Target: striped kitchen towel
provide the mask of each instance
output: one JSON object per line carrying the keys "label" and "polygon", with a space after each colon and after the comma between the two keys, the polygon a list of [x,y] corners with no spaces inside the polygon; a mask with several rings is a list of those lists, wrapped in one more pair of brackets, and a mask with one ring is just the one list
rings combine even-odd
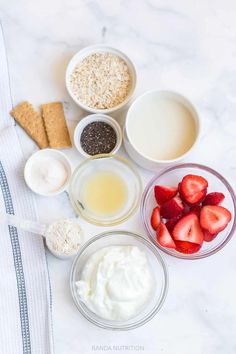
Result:
{"label": "striped kitchen towel", "polygon": [[[51,322],[51,297],[48,271],[43,241],[41,237],[4,225],[0,225],[0,342],[0,354],[49,354],[53,353]],[[0,28],[0,207],[2,211],[23,217],[35,219],[36,213],[33,196],[24,183],[23,174],[24,161],[12,118],[8,115],[12,107],[7,63],[2,28]]]}

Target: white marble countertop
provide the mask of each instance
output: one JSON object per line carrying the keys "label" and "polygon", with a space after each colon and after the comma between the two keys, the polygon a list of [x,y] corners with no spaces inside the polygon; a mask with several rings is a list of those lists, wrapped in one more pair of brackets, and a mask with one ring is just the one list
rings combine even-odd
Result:
{"label": "white marble countertop", "polygon": [[[71,132],[79,119],[85,115],[70,99],[65,88],[64,78],[66,65],[71,56],[79,49],[90,44],[105,42],[126,52],[134,61],[138,74],[138,83],[136,95],[150,88],[169,88],[184,94],[196,104],[202,119],[202,135],[198,145],[188,161],[203,163],[215,168],[225,175],[232,185],[236,186],[236,6],[235,0],[201,0],[197,1],[177,0],[136,0],[124,1],[94,0],[8,1],[1,0],[0,10],[7,46],[12,94],[14,104],[26,99],[36,105],[55,100],[62,100],[65,104],[67,117]],[[77,312],[69,291],[69,274],[71,263],[61,261],[48,255],[53,295],[53,316],[55,347],[55,354],[122,353],[135,352],[173,354],[236,354],[236,287],[235,283],[236,265],[236,237],[220,252],[205,260],[188,262],[165,256],[169,271],[170,279],[169,293],[163,309],[152,321],[140,328],[132,331],[115,333],[97,328],[88,322]],[[62,216],[74,216],[66,195],[49,199],[37,197],[39,217],[44,221],[51,221]],[[26,158],[37,148],[21,129],[17,128],[22,147]],[[119,227],[140,233],[144,232],[137,212],[129,221]],[[103,229],[82,223],[88,237],[100,233]],[[66,152],[75,165],[81,159],[74,150]],[[153,174],[142,171],[144,184]],[[116,116],[121,122],[126,112]]]}

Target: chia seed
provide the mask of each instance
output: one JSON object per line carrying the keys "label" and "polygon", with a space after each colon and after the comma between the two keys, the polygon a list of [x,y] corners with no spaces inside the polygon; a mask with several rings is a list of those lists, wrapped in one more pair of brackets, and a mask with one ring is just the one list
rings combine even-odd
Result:
{"label": "chia seed", "polygon": [[112,126],[104,122],[100,121],[95,121],[88,124],[83,130],[81,134],[80,141],[81,146],[84,151],[89,155],[93,156],[98,154],[109,153],[115,148],[117,141],[117,136],[115,131]]}

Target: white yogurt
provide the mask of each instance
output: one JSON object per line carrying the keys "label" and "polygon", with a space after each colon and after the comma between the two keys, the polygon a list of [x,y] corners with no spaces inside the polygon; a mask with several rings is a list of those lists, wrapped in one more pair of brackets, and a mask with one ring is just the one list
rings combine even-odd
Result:
{"label": "white yogurt", "polygon": [[76,282],[78,294],[80,298],[90,310],[105,319],[112,320],[127,320],[137,315],[140,311],[148,302],[152,294],[154,280],[151,273],[150,267],[147,260],[146,254],[136,246],[110,246],[101,249],[90,256],[82,271],[81,278]]}
{"label": "white yogurt", "polygon": [[170,160],[175,159],[183,155],[192,148],[197,136],[197,125],[194,116],[195,115],[187,105],[183,103],[179,97],[171,94],[162,94],[156,91],[146,93],[136,100],[129,110],[128,119],[126,126],[127,131],[130,141],[137,151],[146,157],[155,160]]}

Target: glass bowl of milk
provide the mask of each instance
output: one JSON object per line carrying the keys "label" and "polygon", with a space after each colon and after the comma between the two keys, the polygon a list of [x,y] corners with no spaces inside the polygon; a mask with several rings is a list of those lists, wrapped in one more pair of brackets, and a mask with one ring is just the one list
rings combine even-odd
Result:
{"label": "glass bowl of milk", "polygon": [[82,315],[93,324],[106,329],[117,330],[128,330],[136,328],[146,323],[154,317],[161,308],[164,303],[168,289],[168,276],[166,264],[156,247],[149,241],[141,236],[127,231],[115,230],[103,233],[91,238],[79,251],[73,263],[70,278],[70,283],[71,293],[76,306]]}
{"label": "glass bowl of milk", "polygon": [[142,167],[151,170],[155,170],[156,168],[176,163],[185,157],[192,150],[198,139],[200,128],[200,123],[198,114],[196,110],[189,100],[183,96],[175,92],[169,91],[163,91],[153,90],[145,93],[136,99],[130,107],[127,114],[124,130],[124,144],[127,152],[134,161]]}

